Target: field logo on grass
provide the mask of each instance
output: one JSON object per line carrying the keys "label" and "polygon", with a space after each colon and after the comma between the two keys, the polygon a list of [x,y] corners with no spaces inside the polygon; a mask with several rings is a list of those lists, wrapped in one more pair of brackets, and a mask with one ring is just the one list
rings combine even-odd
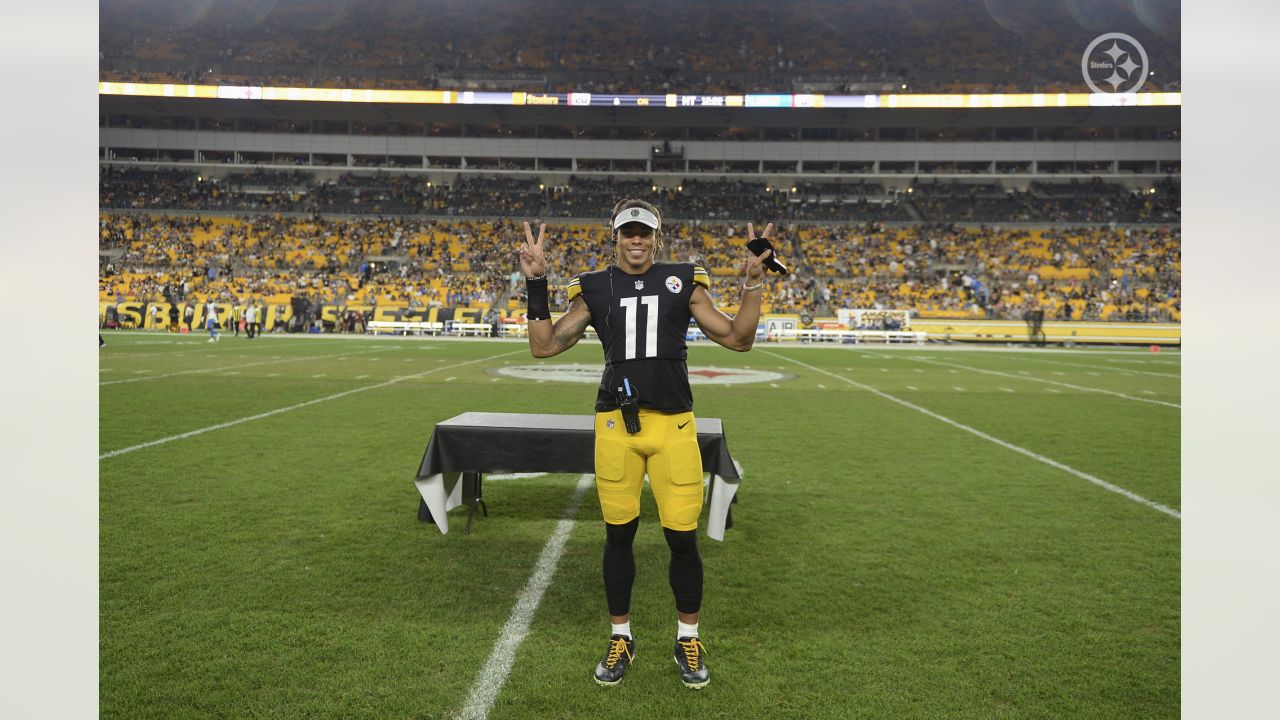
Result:
{"label": "field logo on grass", "polygon": [[1093,92],[1105,94],[1136,93],[1143,86],[1150,70],[1148,58],[1144,48],[1136,39],[1124,33],[1112,32],[1098,36],[1088,45],[1083,54],[1081,65],[1083,79]]}
{"label": "field logo on grass", "polygon": [[[578,364],[550,364],[546,365],[525,365],[491,368],[486,371],[499,375],[524,379],[591,384],[596,385],[601,381],[602,369],[600,365]],[[740,384],[770,382],[775,382],[792,377],[783,373],[739,368],[708,367],[691,367],[689,371],[690,383],[695,385],[716,384]]]}

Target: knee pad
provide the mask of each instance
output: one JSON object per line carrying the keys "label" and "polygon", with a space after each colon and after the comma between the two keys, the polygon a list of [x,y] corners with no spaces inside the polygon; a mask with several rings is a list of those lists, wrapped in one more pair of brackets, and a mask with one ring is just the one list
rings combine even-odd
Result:
{"label": "knee pad", "polygon": [[697,530],[691,530],[679,531],[664,527],[663,530],[666,541],[673,556],[686,557],[698,557],[697,538]]}
{"label": "knee pad", "polygon": [[617,547],[631,546],[637,533],[639,522],[639,517],[637,517],[626,523],[618,524],[605,523],[606,531],[606,545]]}

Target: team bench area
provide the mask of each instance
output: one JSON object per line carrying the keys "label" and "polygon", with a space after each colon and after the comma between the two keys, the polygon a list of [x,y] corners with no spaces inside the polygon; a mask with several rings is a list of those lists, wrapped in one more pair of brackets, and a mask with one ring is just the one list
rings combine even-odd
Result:
{"label": "team bench area", "polygon": [[[467,412],[436,424],[414,481],[420,494],[419,520],[435,523],[443,535],[449,531],[448,511],[465,504],[469,507],[467,533],[477,508],[487,514],[482,495],[482,480],[485,473],[519,473],[536,472],[581,474],[594,472],[594,417],[590,415],[571,415]],[[732,526],[731,507],[740,479],[724,437],[720,418],[696,418],[704,474],[710,474],[705,504],[707,536],[722,541],[725,529]]]}

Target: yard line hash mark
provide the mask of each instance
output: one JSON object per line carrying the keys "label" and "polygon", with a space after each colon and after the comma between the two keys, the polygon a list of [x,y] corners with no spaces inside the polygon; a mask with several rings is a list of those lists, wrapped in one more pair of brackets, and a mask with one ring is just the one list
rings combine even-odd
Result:
{"label": "yard line hash mark", "polygon": [[[1081,391],[1103,394],[1130,400],[1160,405],[1180,409],[1180,405],[1163,401],[1144,398],[1104,389],[1078,385],[1041,378],[1027,377],[1026,380]],[[971,371],[979,373],[1017,379],[1016,376],[1004,372],[948,363],[910,358],[919,362]],[[1026,371],[1019,371],[1020,375]],[[1089,373],[1094,376],[1098,373]]]}
{"label": "yard line hash mark", "polygon": [[[152,376],[99,382],[100,386],[149,380],[153,380],[182,375],[206,373],[211,373],[235,369],[300,360],[314,360],[351,355],[361,354],[367,350],[353,353],[335,354],[307,357],[298,357],[281,360],[269,360],[215,368],[188,370]],[[150,373],[152,370],[142,370],[135,373]]]}
{"label": "yard line hash mark", "polygon": [[366,391],[390,386],[406,380],[413,380],[446,369],[473,364],[528,351],[523,349],[459,363],[449,366],[424,371],[410,375],[395,377],[390,380],[349,390],[285,407],[171,436],[161,438],[136,445],[104,453],[99,456],[99,461],[135,451],[179,440],[261,419]]}
{"label": "yard line hash mark", "polygon": [[1179,520],[1181,516],[1180,512],[1162,504],[1149,500],[1126,489],[1021,447],[1005,441],[905,400],[896,397],[873,387],[791,358],[769,351],[763,351],[819,373],[825,374],[867,391],[880,397],[926,415],[956,428],[1092,483],[1098,486]]}

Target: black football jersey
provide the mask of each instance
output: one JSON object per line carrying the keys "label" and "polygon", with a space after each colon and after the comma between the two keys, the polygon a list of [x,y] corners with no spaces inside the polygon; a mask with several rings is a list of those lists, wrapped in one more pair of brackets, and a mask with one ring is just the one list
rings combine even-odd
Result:
{"label": "black football jersey", "polygon": [[591,323],[603,344],[605,363],[595,411],[613,410],[619,406],[618,396],[625,380],[629,381],[641,407],[671,413],[692,411],[692,394],[688,379],[686,334],[691,317],[690,302],[695,284],[710,290],[710,279],[705,269],[690,263],[656,263],[642,275],[630,275],[615,265],[574,277],[568,285],[568,300],[582,296],[591,314]]}

